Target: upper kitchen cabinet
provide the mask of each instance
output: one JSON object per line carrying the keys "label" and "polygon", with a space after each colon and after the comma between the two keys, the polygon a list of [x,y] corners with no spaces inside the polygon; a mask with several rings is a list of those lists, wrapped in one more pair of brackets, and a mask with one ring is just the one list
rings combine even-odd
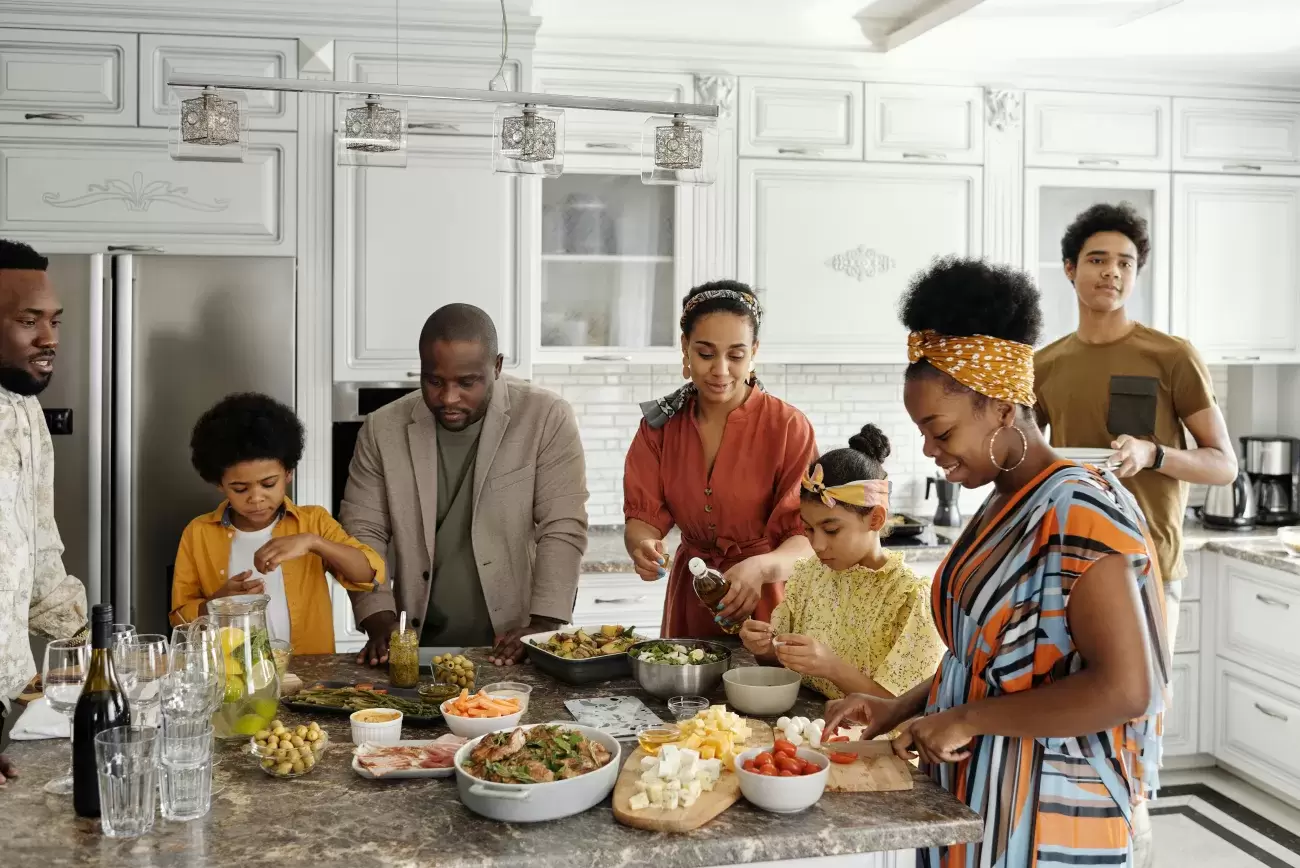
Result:
{"label": "upper kitchen cabinet", "polygon": [[7,123],[135,126],[137,122],[137,38],[136,34],[0,28],[0,123]]}
{"label": "upper kitchen cabinet", "polygon": [[[694,76],[671,73],[560,69],[536,69],[534,90],[541,93],[557,93],[577,96],[613,99],[618,98],[662,102],[694,102]],[[567,154],[639,158],[641,152],[641,135],[646,116],[642,114],[610,111],[565,110],[565,141]]]}
{"label": "upper kitchen cabinet", "polygon": [[739,279],[756,287],[765,309],[760,359],[764,362],[862,363],[905,364],[907,334],[897,317],[897,302],[914,274],[942,255],[977,256],[981,254],[981,171],[978,167],[816,163],[769,160],[741,160],[739,172]]}
{"label": "upper kitchen cabinet", "polygon": [[[391,41],[366,42],[339,40],[336,47],[336,80],[483,90],[497,73],[499,59],[477,49],[445,44],[433,45],[403,43],[399,57]],[[495,104],[466,101],[435,100],[409,100],[408,105],[408,129],[411,134],[438,134],[491,136]],[[519,62],[508,59],[503,73],[511,90],[518,90],[523,77]]]}
{"label": "upper kitchen cabinet", "polygon": [[436,308],[451,302],[473,303],[488,312],[497,327],[501,351],[509,372],[527,377],[526,304],[520,239],[520,179],[494,174],[482,139],[459,136],[413,136],[409,138],[407,168],[335,168],[334,371],[336,381],[410,381],[419,377],[418,335],[426,319]]}
{"label": "upper kitchen cabinet", "polygon": [[1300,104],[1213,99],[1175,99],[1173,104],[1175,145],[1174,167],[1176,171],[1300,175]]}
{"label": "upper kitchen cabinet", "polygon": [[261,133],[252,140],[243,163],[179,162],[169,159],[168,130],[133,128],[82,128],[10,124],[0,126],[0,236],[31,242],[44,252],[101,252],[105,243],[153,246],[175,254],[292,255],[296,252],[295,207],[297,185],[296,138],[292,133]]}
{"label": "upper kitchen cabinet", "polygon": [[955,164],[983,164],[984,108],[983,89],[976,87],[963,87],[868,83],[865,88],[866,104],[865,156],[868,161],[913,162],[943,162]]}
{"label": "upper kitchen cabinet", "polygon": [[566,162],[565,174],[542,184],[540,276],[533,283],[541,288],[535,311],[540,333],[534,360],[565,364],[589,362],[664,362],[677,356],[677,314],[679,300],[689,288],[691,253],[691,190],[680,187],[642,185],[636,160],[607,156],[576,156]]}
{"label": "upper kitchen cabinet", "polygon": [[1028,169],[1025,174],[1024,239],[1024,269],[1034,276],[1041,294],[1043,317],[1042,345],[1069,334],[1077,328],[1078,310],[1074,289],[1064,272],[1061,242],[1067,228],[1081,212],[1096,204],[1128,202],[1148,221],[1152,238],[1152,251],[1146,266],[1139,271],[1134,291],[1126,306],[1130,317],[1161,330],[1169,329],[1169,288],[1170,178],[1169,174],[1069,169]]}
{"label": "upper kitchen cabinet", "polygon": [[739,120],[741,129],[738,153],[743,157],[775,157],[856,161],[863,160],[863,111],[864,89],[862,83],[806,80],[753,78],[741,77],[740,82]]}
{"label": "upper kitchen cabinet", "polygon": [[1159,170],[1168,171],[1171,166],[1171,100],[1167,98],[1129,95],[1030,91],[1026,96],[1026,129],[1025,162],[1027,166],[1044,167]]}
{"label": "upper kitchen cabinet", "polygon": [[[167,128],[177,126],[180,96],[166,84],[169,77],[180,74],[215,74],[297,79],[297,40],[287,39],[237,38],[226,37],[142,34],[140,38],[140,126]],[[295,131],[297,127],[297,95],[291,93],[246,91],[244,95],[250,129]]]}
{"label": "upper kitchen cabinet", "polygon": [[1300,359],[1300,247],[1300,179],[1201,175],[1175,175],[1173,188],[1172,305],[1172,331],[1190,339],[1208,362],[1289,362]]}

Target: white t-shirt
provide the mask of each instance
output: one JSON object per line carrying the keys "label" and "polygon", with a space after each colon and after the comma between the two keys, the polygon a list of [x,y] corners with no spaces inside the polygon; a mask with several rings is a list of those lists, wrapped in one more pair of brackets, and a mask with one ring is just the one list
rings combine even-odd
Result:
{"label": "white t-shirt", "polygon": [[262,578],[265,586],[265,592],[270,598],[266,615],[272,638],[283,639],[291,642],[289,613],[282,570],[279,566],[268,574],[261,574],[254,565],[254,554],[270,540],[278,520],[262,530],[253,532],[244,532],[234,528],[227,576],[234,576],[245,571],[252,571],[252,578]]}

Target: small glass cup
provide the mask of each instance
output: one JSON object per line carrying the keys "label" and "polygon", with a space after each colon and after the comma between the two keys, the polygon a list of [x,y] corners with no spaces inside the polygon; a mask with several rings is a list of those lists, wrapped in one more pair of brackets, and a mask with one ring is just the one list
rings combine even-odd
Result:
{"label": "small glass cup", "polygon": [[165,720],[161,739],[160,784],[162,816],[167,820],[184,822],[201,818],[209,812],[211,805],[214,734],[210,719],[194,720]]}
{"label": "small glass cup", "polygon": [[270,645],[273,657],[277,670],[279,676],[282,680],[287,673],[289,664],[293,654],[293,648],[289,641],[282,639],[270,639]]}
{"label": "small glass cup", "polygon": [[641,727],[637,732],[637,741],[642,750],[652,756],[657,756],[662,747],[668,744],[675,744],[683,738],[680,728],[675,724],[660,723]]}
{"label": "small glass cup", "polygon": [[151,831],[155,822],[158,769],[158,744],[157,729],[144,726],[127,726],[108,729],[95,736],[95,749],[101,812],[102,833],[110,837],[137,837]]}
{"label": "small glass cup", "polygon": [[710,701],[705,697],[694,695],[683,695],[671,698],[668,703],[668,707],[675,720],[679,722],[693,718],[700,712],[710,707]]}

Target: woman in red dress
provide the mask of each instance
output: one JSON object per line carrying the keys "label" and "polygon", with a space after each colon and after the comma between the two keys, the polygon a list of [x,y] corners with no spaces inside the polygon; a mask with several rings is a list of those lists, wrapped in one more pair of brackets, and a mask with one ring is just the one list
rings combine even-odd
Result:
{"label": "woman in red dress", "polygon": [[[715,637],[723,634],[718,618],[738,623],[751,616],[766,621],[783,597],[784,580],[797,560],[814,554],[803,532],[799,509],[799,483],[816,450],[812,426],[799,410],[766,393],[752,372],[762,311],[750,287],[734,281],[715,281],[695,288],[685,297],[681,319],[684,387],[670,395],[641,405],[644,419],[627,454],[624,479],[625,543],[639,576],[648,581],[669,578],[662,633],[666,637]],[[709,612],[694,595],[688,562],[697,556],[726,575],[732,587],[719,612]],[[682,542],[668,566],[663,539],[674,525],[681,529]]]}

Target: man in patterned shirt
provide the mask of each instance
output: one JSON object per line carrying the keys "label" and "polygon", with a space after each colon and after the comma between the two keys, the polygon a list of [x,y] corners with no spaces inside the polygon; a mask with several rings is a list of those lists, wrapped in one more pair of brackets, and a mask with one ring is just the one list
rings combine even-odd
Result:
{"label": "man in patterned shirt", "polygon": [[[0,505],[0,648],[0,723],[9,711],[11,701],[36,672],[28,631],[52,638],[70,637],[82,631],[86,623],[86,592],[80,581],[66,574],[62,561],[63,547],[53,515],[54,447],[37,397],[52,377],[62,310],[46,272],[48,260],[26,245],[0,239]],[[0,754],[0,785],[15,774],[11,763]]]}

